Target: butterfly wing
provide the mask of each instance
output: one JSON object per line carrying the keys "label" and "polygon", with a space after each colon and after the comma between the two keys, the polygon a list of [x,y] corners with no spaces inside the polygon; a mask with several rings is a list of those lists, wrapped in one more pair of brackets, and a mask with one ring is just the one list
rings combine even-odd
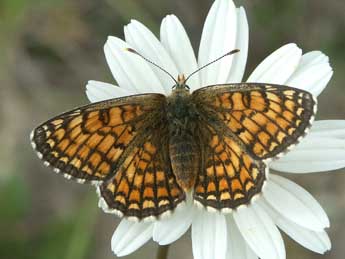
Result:
{"label": "butterfly wing", "polygon": [[256,194],[260,193],[264,182],[266,178],[266,165],[261,161],[253,159],[244,149],[242,144],[237,142],[228,134],[224,133],[220,125],[212,125],[203,124],[203,139],[207,140],[206,145],[203,145],[202,160],[201,170],[196,178],[194,190],[194,201],[210,209],[217,209],[225,212],[232,209],[236,208],[242,204],[248,203]]}
{"label": "butterfly wing", "polygon": [[178,184],[172,171],[168,148],[168,133],[166,128],[162,127],[153,132],[145,137],[145,141],[140,145],[136,146],[126,158],[114,177],[104,182],[99,188],[98,192],[101,197],[100,205],[106,212],[118,214],[137,219],[147,218],[151,217],[155,218],[165,212],[173,210],[179,203],[185,200],[185,194]]}
{"label": "butterfly wing", "polygon": [[284,152],[291,146],[297,143],[311,125],[315,115],[316,109],[316,101],[310,93],[302,90],[286,86],[250,83],[223,85],[212,86],[201,89],[193,93],[193,98],[195,102],[200,104],[199,109],[213,119],[222,121],[230,131],[234,137],[244,144],[247,152],[254,158],[259,159],[265,159],[272,158]]}
{"label": "butterfly wing", "polygon": [[202,154],[202,168],[196,179],[194,193],[194,200],[204,206],[220,210],[234,209],[243,204],[248,204],[255,195],[260,193],[265,180],[267,167],[264,161],[278,156],[298,142],[310,126],[314,117],[316,109],[316,102],[310,93],[297,89],[285,86],[258,84],[236,84],[232,85],[220,85],[203,88],[193,93],[192,98],[200,114],[200,124],[199,128],[203,129],[201,135],[205,142]]}
{"label": "butterfly wing", "polygon": [[147,94],[120,98],[104,101],[84,106],[62,114],[46,122],[39,126],[33,131],[31,136],[32,144],[41,159],[45,161],[45,165],[53,167],[55,172],[62,173],[67,178],[72,178],[81,183],[88,182],[99,183],[113,175],[126,156],[136,144],[144,141],[140,133],[150,130],[155,123],[160,120],[161,112],[163,106],[165,102],[165,96],[158,94]]}
{"label": "butterfly wing", "polygon": [[165,96],[157,94],[147,94],[115,99],[84,106],[58,116],[42,124],[33,131],[32,138],[33,144],[39,155],[47,165],[54,167],[56,172],[63,172],[66,178],[73,178],[80,182],[91,181],[97,184],[101,207],[108,212],[117,212],[121,215],[140,219],[152,216],[157,216],[169,210],[173,210],[177,205],[185,199],[185,195],[177,183],[172,171],[168,151],[168,134],[166,126],[166,114],[164,114],[166,100]]}

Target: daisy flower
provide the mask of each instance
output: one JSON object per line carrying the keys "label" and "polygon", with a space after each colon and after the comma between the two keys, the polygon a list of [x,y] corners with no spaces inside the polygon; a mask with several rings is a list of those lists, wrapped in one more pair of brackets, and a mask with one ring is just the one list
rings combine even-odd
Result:
{"label": "daisy flower", "polygon": [[[123,218],[113,235],[111,245],[113,252],[118,256],[128,255],[152,239],[161,245],[167,245],[179,239],[191,227],[192,246],[194,259],[234,259],[238,258],[245,259],[259,258],[266,259],[284,259],[286,255],[283,239],[278,228],[304,247],[318,253],[324,253],[332,247],[325,229],[330,225],[328,217],[317,201],[304,189],[286,178],[270,173],[261,195],[249,205],[241,207],[229,214],[211,213],[194,205],[192,199],[188,199],[186,203],[176,209],[170,217],[153,222],[133,222]],[[124,29],[125,41],[115,37],[109,37],[104,48],[106,59],[118,86],[94,81],[88,82],[86,93],[91,102],[134,94],[153,92],[167,95],[171,93],[172,83],[171,78],[138,56],[123,49],[132,48],[168,71],[175,77],[182,73],[187,75],[209,62],[233,49],[240,49],[239,53],[225,58],[201,71],[190,79],[188,83],[192,91],[205,86],[215,84],[242,82],[247,60],[249,35],[246,14],[242,7],[236,8],[232,0],[216,0],[211,7],[204,26],[197,59],[195,56],[188,36],[181,22],[173,15],[166,16],[162,21],[159,40],[150,30],[138,21],[132,20]],[[332,76],[333,72],[327,56],[317,50],[302,55],[302,50],[295,44],[287,44],[269,55],[252,73],[246,81],[286,85],[307,90],[317,97],[324,89]],[[269,167],[281,172],[296,173],[310,173],[334,170],[345,166],[345,121],[316,121],[307,136],[289,153],[283,157],[270,163]]]}

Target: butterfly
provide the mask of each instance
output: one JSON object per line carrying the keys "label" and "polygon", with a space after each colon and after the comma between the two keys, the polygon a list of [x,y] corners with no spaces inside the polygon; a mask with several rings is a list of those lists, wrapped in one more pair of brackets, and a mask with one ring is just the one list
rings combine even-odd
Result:
{"label": "butterfly", "polygon": [[303,137],[312,123],[316,112],[316,101],[310,93],[300,89],[279,85],[256,83],[222,84],[204,87],[190,93],[185,77],[180,75],[170,96],[155,93],[141,94],[107,100],[80,107],[57,116],[38,126],[31,134],[32,145],[46,166],[52,167],[56,173],[60,173],[69,179],[74,179],[79,183],[90,183],[96,185],[100,200],[99,204],[103,211],[138,220],[156,218],[172,211],[185,201],[190,192],[195,203],[210,210],[229,212],[251,202],[255,196],[260,194],[267,178],[268,169],[267,162],[285,153]]}

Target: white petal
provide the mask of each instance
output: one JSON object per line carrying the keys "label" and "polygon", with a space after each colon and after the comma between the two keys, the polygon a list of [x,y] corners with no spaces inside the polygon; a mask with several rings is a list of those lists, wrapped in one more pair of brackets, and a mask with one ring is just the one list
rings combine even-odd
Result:
{"label": "white petal", "polygon": [[326,162],[340,161],[344,160],[345,156],[345,152],[344,148],[339,149],[327,148],[327,146],[324,146],[324,149],[320,150],[321,149],[307,150],[295,150],[289,153],[285,156],[280,159],[279,158],[279,162],[286,162],[303,163],[308,162],[313,163],[314,160],[319,161],[328,161]]}
{"label": "white petal", "polygon": [[272,218],[279,228],[281,229],[294,240],[306,248],[317,253],[322,254],[331,249],[331,242],[327,234],[324,230],[318,232],[307,229],[300,226],[286,219],[283,215],[279,214],[265,202],[260,202],[260,204]]}
{"label": "white petal", "polygon": [[[187,76],[193,72],[198,69],[198,66],[194,52],[188,36],[182,24],[179,20],[175,15],[169,15],[164,18],[162,22],[160,31],[161,41],[163,45],[174,61],[177,67],[179,74],[183,74]],[[192,90],[194,90],[200,87],[199,73],[193,75],[189,81],[188,79],[188,84]]]}
{"label": "white petal", "polygon": [[227,217],[228,240],[227,259],[256,259],[258,258],[256,254],[252,251],[250,247],[249,247],[239,231],[237,226],[234,221],[233,217],[231,215]]}
{"label": "white petal", "polygon": [[329,137],[345,139],[345,120],[322,120],[320,121],[315,121],[311,129],[310,135],[313,136],[325,137]]}
{"label": "white petal", "polygon": [[193,222],[192,227],[192,241],[193,255],[195,259],[212,259],[210,258],[224,259],[226,258],[227,242],[227,232],[226,223],[224,215],[219,214],[215,213],[211,213],[204,211],[198,211]]}
{"label": "white petal", "polygon": [[191,226],[194,215],[195,207],[191,204],[183,204],[176,209],[170,217],[166,219],[162,219],[154,223],[153,236],[153,240],[157,242],[161,245],[166,245],[171,243],[175,241],[181,237],[189,228]]}
{"label": "white petal", "polygon": [[308,208],[315,216],[321,223],[324,227],[329,227],[330,223],[327,215],[321,206],[314,198],[314,197],[305,190],[300,186],[293,182],[283,177],[277,175],[271,174],[270,177],[270,181],[275,183],[275,184],[280,186],[286,190],[288,192],[292,194],[304,204],[304,206],[307,206]]}
{"label": "white petal", "polygon": [[286,84],[287,85],[298,88],[303,89],[312,93],[313,95],[318,96],[325,87],[331,78],[333,74],[332,68],[330,66],[328,57],[320,52],[314,51],[303,55],[300,63],[297,69],[289,79]]}
{"label": "white petal", "polygon": [[[199,54],[198,61],[200,67],[228,52],[235,49],[237,24],[237,15],[236,8],[233,1],[225,0],[216,0],[212,6],[206,19],[202,34],[199,50]],[[200,72],[202,86],[220,83],[226,83],[229,75],[234,54],[231,56],[227,57],[216,63],[211,65]]]}
{"label": "white petal", "polygon": [[[132,20],[131,23],[125,26],[124,30],[126,41],[137,51],[141,54],[166,70],[174,77],[177,78],[178,74],[177,68],[173,61],[158,39],[155,36],[149,29],[139,22],[135,20]],[[174,83],[170,77],[166,74],[157,68],[150,64],[149,64],[159,79],[161,84],[164,88],[166,93],[170,93],[172,87]]]}
{"label": "white petal", "polygon": [[121,97],[130,95],[135,94],[135,92],[127,90],[117,86],[110,84],[97,81],[94,81],[90,80],[86,86],[86,93],[88,98],[91,102],[95,102],[102,101],[109,99]]}
{"label": "white petal", "polygon": [[265,59],[254,71],[250,76],[247,81],[250,82],[256,82],[278,84],[285,84],[288,79],[296,69],[300,61],[302,54],[301,48],[298,48],[296,44],[291,43],[283,46],[274,52]]}
{"label": "white petal", "polygon": [[118,38],[114,37],[108,37],[104,50],[105,50],[106,59],[112,72],[114,77],[122,88],[127,89],[133,92],[142,93],[153,92],[164,93],[164,90],[158,79],[153,72],[147,63],[147,62],[138,56],[124,49],[131,47],[130,45]]}
{"label": "white petal", "polygon": [[152,237],[153,225],[152,223],[138,222],[133,222],[123,219],[115,231],[112,237],[111,243],[112,251],[118,256],[125,256],[133,252],[146,243]]}
{"label": "white petal", "polygon": [[294,173],[309,173],[327,171],[339,169],[345,167],[345,121],[339,120],[326,120],[324,121],[316,121],[313,126],[309,135],[298,144],[295,150],[292,151],[285,156],[277,160],[270,163],[270,167],[278,171]]}
{"label": "white petal", "polygon": [[310,250],[320,254],[323,254],[331,249],[331,242],[327,233],[323,231],[318,232],[303,228],[291,222],[283,220],[277,223],[278,227],[282,229],[284,232],[301,245]]}
{"label": "white petal", "polygon": [[320,51],[311,51],[305,54],[304,54],[300,64],[301,67],[307,67],[312,66],[318,64],[325,63],[329,63],[329,58]]}
{"label": "white petal", "polygon": [[294,173],[298,174],[309,173],[326,172],[343,168],[345,167],[345,160],[339,160],[335,161],[313,161],[312,163],[309,161],[299,162],[295,164],[292,166],[291,164],[295,162],[274,162],[274,165],[270,166],[271,168],[281,172]]}
{"label": "white petal", "polygon": [[254,252],[262,259],[285,259],[286,255],[285,253],[285,249],[283,240],[279,231],[269,216],[265,212],[265,211],[258,206],[255,203],[247,207],[243,207],[234,212],[234,218],[237,225],[243,237]]}
{"label": "white petal", "polygon": [[233,58],[233,61],[227,83],[237,83],[242,82],[243,77],[245,70],[248,55],[249,37],[249,30],[247,18],[246,13],[243,7],[237,8],[237,32],[235,48],[240,50],[240,52],[235,54]]}
{"label": "white petal", "polygon": [[312,52],[305,53],[302,57],[298,66],[296,70],[292,76],[293,77],[300,73],[304,73],[306,71],[311,67],[318,65],[324,64],[328,64],[329,66],[329,59],[326,55],[319,51],[310,51]]}
{"label": "white petal", "polygon": [[323,150],[334,149],[345,150],[345,139],[342,139],[333,137],[319,136],[316,134],[310,134],[300,142],[297,146],[295,150],[314,150],[318,149]]}
{"label": "white petal", "polygon": [[282,215],[289,220],[305,228],[316,231],[322,231],[325,227],[329,227],[328,219],[325,213],[317,201],[312,198],[310,194],[296,184],[293,183],[288,180],[278,176],[271,175],[265,186],[263,192],[263,196],[270,205]]}
{"label": "white petal", "polygon": [[[345,154],[344,141],[340,140],[339,139],[339,143],[335,144],[334,141],[320,140],[320,142],[313,145],[313,148],[307,148],[303,149],[303,141],[301,147],[293,150],[278,160],[273,161],[269,164],[270,168],[283,172],[296,173],[312,173],[316,172],[329,171],[339,169],[345,167]],[[308,138],[304,143],[308,143],[312,139]]]}

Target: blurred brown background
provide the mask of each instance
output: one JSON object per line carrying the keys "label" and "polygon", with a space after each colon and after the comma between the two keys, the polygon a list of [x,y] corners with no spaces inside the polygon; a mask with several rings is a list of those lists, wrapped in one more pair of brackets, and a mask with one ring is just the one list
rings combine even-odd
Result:
{"label": "blurred brown background", "polygon": [[[0,140],[0,257],[5,259],[20,258],[51,259],[114,258],[110,248],[111,235],[119,221],[116,217],[102,213],[97,207],[97,200],[93,188],[66,181],[43,166],[32,150],[29,141],[29,133],[38,123],[73,107],[88,103],[83,90],[88,79],[110,82],[114,81],[104,59],[103,46],[108,35],[123,37],[122,27],[133,17],[146,24],[158,35],[160,22],[166,14],[174,13],[180,18],[190,35],[193,45],[197,49],[205,17],[213,0],[178,0],[172,1],[150,0],[129,0],[125,1],[109,0],[0,0]],[[247,74],[266,56],[285,43],[295,42],[306,51],[319,49],[329,55],[335,74],[329,85],[320,97],[319,119],[345,119],[345,29],[345,0],[291,0],[287,1],[265,0],[235,1],[237,5],[245,5],[250,25],[250,47]],[[320,201],[330,217],[331,225],[329,232],[333,246],[332,251],[323,256],[309,252],[286,237],[287,258],[308,258],[340,259],[345,258],[345,169],[338,172],[301,176],[287,175],[306,188]],[[193,258],[189,233],[172,245],[168,258]],[[156,243],[151,242],[127,258],[154,258],[157,247]]]}

